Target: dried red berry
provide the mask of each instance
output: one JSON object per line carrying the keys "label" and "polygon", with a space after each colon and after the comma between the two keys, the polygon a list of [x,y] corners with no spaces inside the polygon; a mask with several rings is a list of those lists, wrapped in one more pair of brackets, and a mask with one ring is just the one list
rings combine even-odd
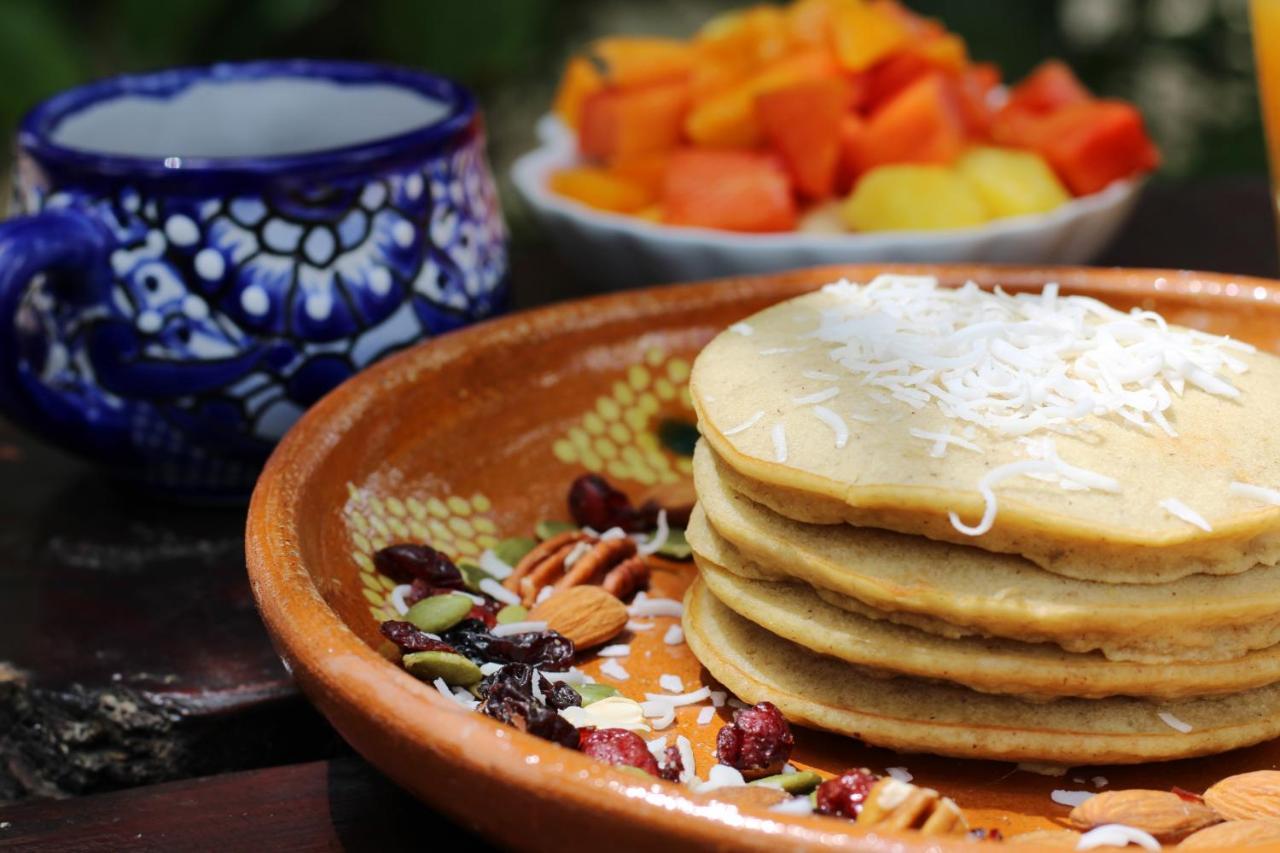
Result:
{"label": "dried red berry", "polygon": [[516,690],[503,683],[492,689],[481,709],[483,713],[504,723],[535,736],[573,749],[578,747],[579,739],[578,730],[554,710],[522,696]]}
{"label": "dried red berry", "polygon": [[645,741],[635,733],[625,729],[608,728],[604,729],[580,729],[580,748],[585,754],[611,765],[636,767],[655,776],[659,776],[659,768]]}
{"label": "dried red berry", "polygon": [[445,633],[442,638],[460,653],[476,662],[523,663],[533,666],[545,666],[549,671],[566,668],[574,658],[575,649],[572,641],[553,631],[525,633],[506,637],[496,637],[489,633],[484,623],[474,619],[467,619]]}
{"label": "dried red berry", "polygon": [[585,474],[576,479],[571,486],[568,499],[570,513],[578,525],[604,531],[614,527],[619,527],[628,532],[647,532],[655,527],[659,507],[651,502],[640,510],[635,509],[626,494],[612,487],[604,478],[594,474]]}
{"label": "dried red berry", "polygon": [[668,746],[665,750],[661,761],[659,763],[659,776],[665,780],[675,782],[679,780],[684,771],[683,761],[677,746]]}
{"label": "dried red berry", "polygon": [[852,768],[822,783],[816,791],[816,811],[821,814],[856,819],[862,809],[868,793],[880,778],[865,768]]}
{"label": "dried red berry", "polygon": [[408,583],[419,580],[432,587],[461,589],[466,585],[461,572],[446,555],[427,545],[417,544],[398,544],[381,549],[374,554],[374,563],[379,572],[399,583]]}
{"label": "dried red berry", "polygon": [[403,653],[426,651],[454,652],[455,650],[448,644],[432,637],[409,622],[394,620],[381,622],[380,631],[385,637],[400,648]]}
{"label": "dried red berry", "polygon": [[752,707],[735,711],[732,723],[723,726],[717,735],[717,755],[719,763],[738,769],[746,779],[760,778],[780,773],[791,754],[794,744],[794,738],[787,722],[775,705],[763,701]]}

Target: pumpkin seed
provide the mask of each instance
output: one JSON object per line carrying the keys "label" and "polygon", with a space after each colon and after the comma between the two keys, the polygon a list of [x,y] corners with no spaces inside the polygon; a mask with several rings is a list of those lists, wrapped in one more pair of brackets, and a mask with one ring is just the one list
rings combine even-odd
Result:
{"label": "pumpkin seed", "polygon": [[473,593],[480,594],[481,592],[479,585],[481,580],[493,577],[476,564],[471,562],[461,561],[455,564],[462,574],[466,588]]}
{"label": "pumpkin seed", "polygon": [[573,689],[581,695],[583,708],[603,699],[619,695],[619,691],[610,685],[598,683],[573,684]]}
{"label": "pumpkin seed", "polygon": [[668,538],[657,551],[658,555],[674,560],[688,560],[692,555],[692,550],[686,538],[684,530],[673,528],[669,530]]}
{"label": "pumpkin seed", "polygon": [[495,619],[498,624],[502,624],[519,622],[527,620],[528,613],[528,609],[520,605],[507,605],[497,612]]}
{"label": "pumpkin seed", "polygon": [[463,595],[445,594],[430,597],[417,602],[410,608],[404,618],[422,631],[436,634],[446,631],[463,620],[474,606],[472,600]]}
{"label": "pumpkin seed", "polygon": [[776,787],[788,793],[796,795],[806,794],[815,790],[822,780],[818,774],[810,771],[802,771],[795,773],[774,775],[755,780],[748,784],[754,785]]}
{"label": "pumpkin seed", "polygon": [[495,556],[509,566],[514,566],[537,545],[537,540],[527,537],[511,537],[498,542],[492,549]]}
{"label": "pumpkin seed", "polygon": [[456,653],[436,651],[425,651],[407,654],[403,657],[402,662],[406,670],[421,680],[432,683],[437,677],[443,679],[448,685],[466,687],[482,680],[482,673],[477,665],[465,657]]}
{"label": "pumpkin seed", "polygon": [[554,520],[541,520],[535,526],[535,532],[539,540],[546,540],[562,533],[579,529],[575,524],[569,522]]}

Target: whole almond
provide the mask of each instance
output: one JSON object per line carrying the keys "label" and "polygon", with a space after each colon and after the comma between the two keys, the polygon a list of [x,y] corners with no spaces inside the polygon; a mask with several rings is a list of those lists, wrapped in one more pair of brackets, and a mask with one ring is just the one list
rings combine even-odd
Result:
{"label": "whole almond", "polygon": [[1208,789],[1204,795],[1205,803],[1225,819],[1232,820],[1244,820],[1264,818],[1280,818],[1280,771],[1262,770],[1240,774],[1223,779]]}
{"label": "whole almond", "polygon": [[1223,823],[1203,829],[1186,838],[1178,845],[1179,849],[1232,849],[1245,846],[1267,843],[1280,842],[1280,820],[1262,819],[1258,820],[1239,820]]}
{"label": "whole almond", "polygon": [[1073,809],[1070,815],[1071,822],[1079,828],[1086,829],[1106,824],[1122,824],[1142,830],[1162,840],[1181,837],[1218,822],[1222,819],[1211,809],[1200,803],[1186,800],[1170,791],[1130,789],[1105,792],[1095,795]]}
{"label": "whole almond", "polygon": [[536,606],[527,614],[530,621],[546,621],[549,629],[558,632],[573,641],[577,649],[585,649],[601,644],[617,635],[625,626],[628,620],[627,609],[617,598],[597,586],[577,586],[560,591]]}

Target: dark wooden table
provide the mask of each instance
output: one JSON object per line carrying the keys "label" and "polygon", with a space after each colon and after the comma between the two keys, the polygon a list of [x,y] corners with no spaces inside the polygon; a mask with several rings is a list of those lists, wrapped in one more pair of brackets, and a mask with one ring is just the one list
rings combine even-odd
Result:
{"label": "dark wooden table", "polygon": [[[122,492],[90,468],[0,423],[0,669],[0,804],[0,849],[291,849],[406,850],[457,837],[472,847],[484,844],[400,792],[354,755],[293,689],[257,620],[243,570],[242,509],[190,509]],[[1261,179],[1240,179],[1150,187],[1130,224],[1099,263],[1205,269],[1275,276],[1277,249],[1268,189]],[[518,245],[513,266],[516,308],[524,308],[590,293],[590,283],[579,280],[542,244]]]}

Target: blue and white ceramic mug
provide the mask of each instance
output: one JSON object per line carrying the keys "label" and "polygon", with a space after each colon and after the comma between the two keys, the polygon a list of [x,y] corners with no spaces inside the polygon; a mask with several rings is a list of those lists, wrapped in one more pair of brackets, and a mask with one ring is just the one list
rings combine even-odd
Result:
{"label": "blue and white ceramic mug", "polygon": [[508,266],[506,232],[485,157],[482,123],[473,97],[453,82],[416,71],[344,62],[286,61],[221,65],[114,78],[59,94],[28,113],[19,131],[14,186],[17,217],[0,225],[0,411],[32,431],[105,464],[118,473],[174,493],[214,497],[246,492],[269,449],[309,404],[356,371],[398,348],[499,312],[505,305]]}

